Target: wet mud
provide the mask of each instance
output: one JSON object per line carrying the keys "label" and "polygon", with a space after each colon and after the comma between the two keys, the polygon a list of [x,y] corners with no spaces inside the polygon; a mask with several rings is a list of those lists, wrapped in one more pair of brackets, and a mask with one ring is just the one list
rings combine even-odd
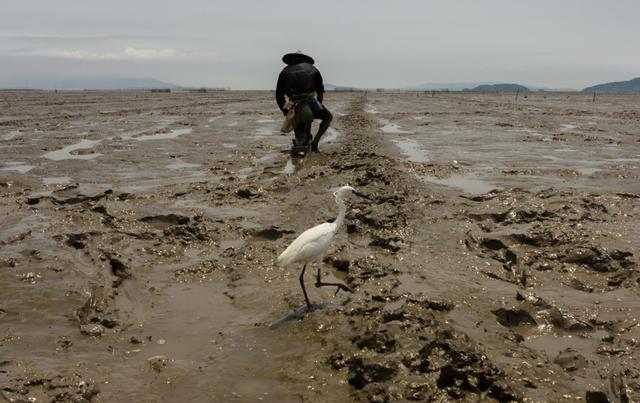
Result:
{"label": "wet mud", "polygon": [[[640,400],[640,276],[637,268],[640,242],[640,97],[603,95],[595,105],[579,94],[532,94],[515,104],[508,95],[336,93],[325,97],[336,118],[318,153],[293,161],[287,154],[291,139],[278,133],[279,117],[270,93],[14,93],[0,93],[0,291],[0,396],[7,401],[431,401],[628,402]],[[336,217],[331,191],[348,183],[373,200],[350,198],[348,215],[322,268],[323,282],[343,282],[354,292],[314,286],[315,268],[307,269],[306,285],[315,310],[307,311],[298,281],[301,267],[277,268],[275,259],[302,230]]]}

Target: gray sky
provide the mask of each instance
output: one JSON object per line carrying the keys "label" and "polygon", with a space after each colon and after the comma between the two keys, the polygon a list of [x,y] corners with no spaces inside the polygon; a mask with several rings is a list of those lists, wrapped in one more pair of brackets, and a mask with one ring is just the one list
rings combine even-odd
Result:
{"label": "gray sky", "polygon": [[591,0],[436,0],[361,0],[286,1],[276,0],[187,0],[179,1],[149,0],[0,0],[0,79],[30,76],[106,76],[155,78],[183,85],[229,86],[235,89],[271,89],[283,65],[280,60],[283,53],[300,49],[313,56],[326,81],[336,84],[372,87],[396,87],[429,82],[500,81],[548,87],[579,88],[602,82],[624,80],[640,76],[640,53],[638,49],[640,0],[597,1]]}

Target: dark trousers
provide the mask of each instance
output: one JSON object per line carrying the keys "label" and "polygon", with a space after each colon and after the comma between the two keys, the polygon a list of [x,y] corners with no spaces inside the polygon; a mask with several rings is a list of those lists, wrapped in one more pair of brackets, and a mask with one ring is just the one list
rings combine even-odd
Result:
{"label": "dark trousers", "polygon": [[327,108],[323,106],[322,109],[313,110],[314,119],[321,119],[320,125],[316,136],[312,138],[311,131],[311,123],[302,124],[294,129],[296,140],[296,145],[301,146],[306,146],[310,145],[312,150],[316,151],[320,140],[329,127],[332,120],[333,116]]}

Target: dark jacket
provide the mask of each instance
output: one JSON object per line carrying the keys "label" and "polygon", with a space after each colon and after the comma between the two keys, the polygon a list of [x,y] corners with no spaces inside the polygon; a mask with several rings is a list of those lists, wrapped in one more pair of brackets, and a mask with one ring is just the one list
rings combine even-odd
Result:
{"label": "dark jacket", "polygon": [[311,64],[304,62],[290,65],[289,65],[282,70],[278,78],[276,90],[276,102],[282,111],[285,103],[285,94],[289,97],[298,94],[310,93],[315,91],[320,97],[324,92],[323,80],[319,71]]}

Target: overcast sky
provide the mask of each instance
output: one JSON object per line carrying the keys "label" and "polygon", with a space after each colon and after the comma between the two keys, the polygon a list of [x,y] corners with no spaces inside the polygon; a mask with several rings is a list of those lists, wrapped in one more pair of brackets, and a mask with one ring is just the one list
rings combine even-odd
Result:
{"label": "overcast sky", "polygon": [[283,65],[280,59],[284,53],[300,49],[314,57],[327,83],[371,87],[398,87],[423,83],[498,81],[550,87],[577,88],[608,81],[624,80],[640,76],[640,21],[640,0],[597,1],[591,0],[436,0],[324,0],[320,1],[240,0],[172,0],[0,0],[0,79],[35,76],[105,76],[154,78],[182,85],[230,86],[234,89],[271,89]]}

